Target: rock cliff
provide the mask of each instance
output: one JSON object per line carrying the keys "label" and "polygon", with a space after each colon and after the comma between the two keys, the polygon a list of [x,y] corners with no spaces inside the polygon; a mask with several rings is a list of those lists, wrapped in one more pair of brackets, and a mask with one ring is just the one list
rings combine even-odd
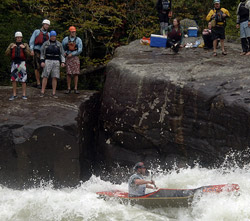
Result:
{"label": "rock cliff", "polygon": [[99,93],[92,91],[84,91],[79,95],[71,94],[68,96],[58,91],[59,98],[55,99],[50,96],[51,90],[46,91],[48,95],[43,98],[39,98],[39,90],[32,88],[27,89],[28,100],[23,100],[19,98],[11,102],[8,99],[12,92],[11,87],[0,87],[0,98],[1,100],[0,107],[0,183],[15,188],[23,188],[35,185],[39,185],[42,180],[46,181],[53,180],[55,186],[73,186],[79,183],[79,180],[90,177],[90,167],[95,155],[95,144],[99,110]]}
{"label": "rock cliff", "polygon": [[[231,150],[236,151],[245,151],[250,143],[250,93],[249,57],[240,55],[240,44],[226,43],[228,55],[222,55],[219,48],[217,57],[212,57],[212,51],[207,51],[199,48],[193,49],[183,49],[177,54],[173,54],[170,49],[158,48],[153,48],[144,45],[140,45],[139,41],[134,41],[127,46],[118,48],[114,57],[107,67],[106,74],[106,81],[104,89],[101,111],[101,122],[102,128],[99,138],[99,157],[111,167],[117,162],[121,165],[132,165],[137,161],[155,161],[157,158],[159,163],[171,168],[175,160],[181,166],[187,164],[192,165],[199,160],[201,165],[210,166],[220,164]],[[242,161],[247,161],[249,157],[245,157]]]}

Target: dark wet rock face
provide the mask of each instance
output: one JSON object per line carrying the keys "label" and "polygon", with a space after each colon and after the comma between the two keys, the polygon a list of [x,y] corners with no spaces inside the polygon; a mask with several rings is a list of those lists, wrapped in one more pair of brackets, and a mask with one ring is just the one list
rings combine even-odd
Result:
{"label": "dark wet rock face", "polygon": [[25,101],[20,98],[11,102],[7,100],[11,93],[11,88],[1,87],[0,92],[1,99],[0,122],[0,183],[15,188],[23,188],[35,185],[39,185],[41,180],[48,181],[53,179],[55,186],[73,186],[79,183],[79,180],[90,177],[90,167],[93,162],[95,154],[95,141],[98,122],[99,100],[99,94],[96,92],[83,92],[79,95],[72,94],[68,95],[58,92],[59,99],[52,98],[49,94],[43,98],[38,97],[39,93],[38,89],[28,88],[27,94],[29,99]]}
{"label": "dark wet rock face", "polygon": [[104,90],[101,112],[101,120],[102,130],[99,138],[101,158],[111,166],[117,161],[122,165],[132,164],[137,161],[154,161],[159,158],[161,164],[171,168],[175,158],[181,167],[186,164],[193,165],[195,161],[200,161],[201,165],[210,166],[222,162],[225,156],[231,149],[238,151],[245,150],[250,142],[249,130],[250,120],[249,110],[250,104],[250,84],[249,69],[250,65],[248,57],[239,56],[240,45],[226,43],[228,55],[224,57],[218,49],[218,57],[212,57],[212,51],[206,51],[202,49],[182,49],[179,54],[175,55],[168,49],[151,48],[147,46],[140,45],[138,40],[129,45],[118,49],[115,57],[108,65],[106,82]]}

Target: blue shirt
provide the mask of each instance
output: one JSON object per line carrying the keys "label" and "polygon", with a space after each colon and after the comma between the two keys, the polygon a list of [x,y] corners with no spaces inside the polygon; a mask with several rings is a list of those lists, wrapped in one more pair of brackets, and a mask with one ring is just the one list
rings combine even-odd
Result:
{"label": "blue shirt", "polygon": [[[82,40],[78,37],[76,37],[76,40],[75,42],[77,47],[77,50],[73,51],[69,51],[67,47],[68,41],[69,36],[68,38],[68,36],[64,38],[62,42],[63,47],[65,52],[68,54],[72,54],[72,56],[77,56],[81,54],[82,50]],[[70,37],[70,41],[73,42],[75,38],[75,37]]]}
{"label": "blue shirt", "polygon": [[[33,33],[30,39],[29,46],[30,44],[30,50],[32,51],[36,50],[40,50],[41,49],[41,45],[35,45],[35,40],[36,38],[40,33],[41,30],[45,35],[48,31],[45,31],[41,29],[36,29]],[[49,36],[50,36],[50,35],[48,32]]]}

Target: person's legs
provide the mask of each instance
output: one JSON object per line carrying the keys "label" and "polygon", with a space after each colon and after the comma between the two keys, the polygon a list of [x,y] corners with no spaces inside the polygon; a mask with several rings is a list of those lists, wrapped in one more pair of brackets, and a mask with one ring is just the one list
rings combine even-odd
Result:
{"label": "person's legs", "polygon": [[248,57],[250,54],[250,37],[248,37],[247,40],[248,48],[248,52],[246,54]]}
{"label": "person's legs", "polygon": [[26,96],[26,82],[22,82],[22,94],[25,98]]}
{"label": "person's legs", "polygon": [[35,77],[37,82],[37,86],[39,86],[41,84],[40,79],[40,74],[39,70],[35,70]]}
{"label": "person's legs", "polygon": [[219,39],[214,39],[216,40],[213,40],[213,52],[215,56],[218,40]]}
{"label": "person's legs", "polygon": [[246,24],[245,32],[247,39],[247,41],[248,51],[246,55],[250,55],[250,27],[248,25],[248,20]]}
{"label": "person's legs", "polygon": [[243,53],[241,53],[241,55],[246,54],[248,51],[248,43],[247,38],[241,38],[241,44]]}
{"label": "person's legs", "polygon": [[74,76],[74,90],[77,90],[78,86],[78,75],[76,73]]}
{"label": "person's legs", "polygon": [[71,75],[69,74],[67,74],[67,89],[70,90],[71,90]]}
{"label": "person's legs", "polygon": [[17,82],[16,81],[12,81],[13,91],[13,96],[16,96],[17,95],[16,91],[17,93]]}
{"label": "person's legs", "polygon": [[54,77],[52,79],[52,94],[55,95],[56,93],[57,83],[57,79],[58,78]]}
{"label": "person's legs", "polygon": [[43,77],[42,84],[41,94],[44,94],[45,93],[45,89],[47,85],[48,78],[47,77]]}
{"label": "person's legs", "polygon": [[163,13],[159,13],[158,15],[160,23],[160,34],[163,35],[163,30],[165,29],[165,25],[164,14]]}
{"label": "person's legs", "polygon": [[35,76],[37,84],[37,86],[40,90],[41,89],[40,74],[40,67],[41,69],[40,64],[40,53],[39,51],[35,51],[34,54],[34,62]]}
{"label": "person's legs", "polygon": [[224,44],[224,39],[220,39],[221,48],[222,52],[225,51]]}
{"label": "person's legs", "polygon": [[160,33],[162,36],[164,31],[165,25],[165,23],[164,22],[160,22]]}

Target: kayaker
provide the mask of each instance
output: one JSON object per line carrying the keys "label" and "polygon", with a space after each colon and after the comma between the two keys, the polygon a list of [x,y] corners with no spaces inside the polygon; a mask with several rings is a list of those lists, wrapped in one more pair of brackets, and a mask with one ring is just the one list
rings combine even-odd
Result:
{"label": "kayaker", "polygon": [[[129,197],[135,197],[145,195],[145,192],[146,188],[153,189],[157,189],[156,185],[155,187],[155,183],[152,179],[151,181],[144,180],[143,176],[144,176],[146,172],[146,168],[143,162],[137,162],[134,167],[135,173],[130,177],[128,181],[129,188]],[[153,185],[148,185],[151,184]]]}

